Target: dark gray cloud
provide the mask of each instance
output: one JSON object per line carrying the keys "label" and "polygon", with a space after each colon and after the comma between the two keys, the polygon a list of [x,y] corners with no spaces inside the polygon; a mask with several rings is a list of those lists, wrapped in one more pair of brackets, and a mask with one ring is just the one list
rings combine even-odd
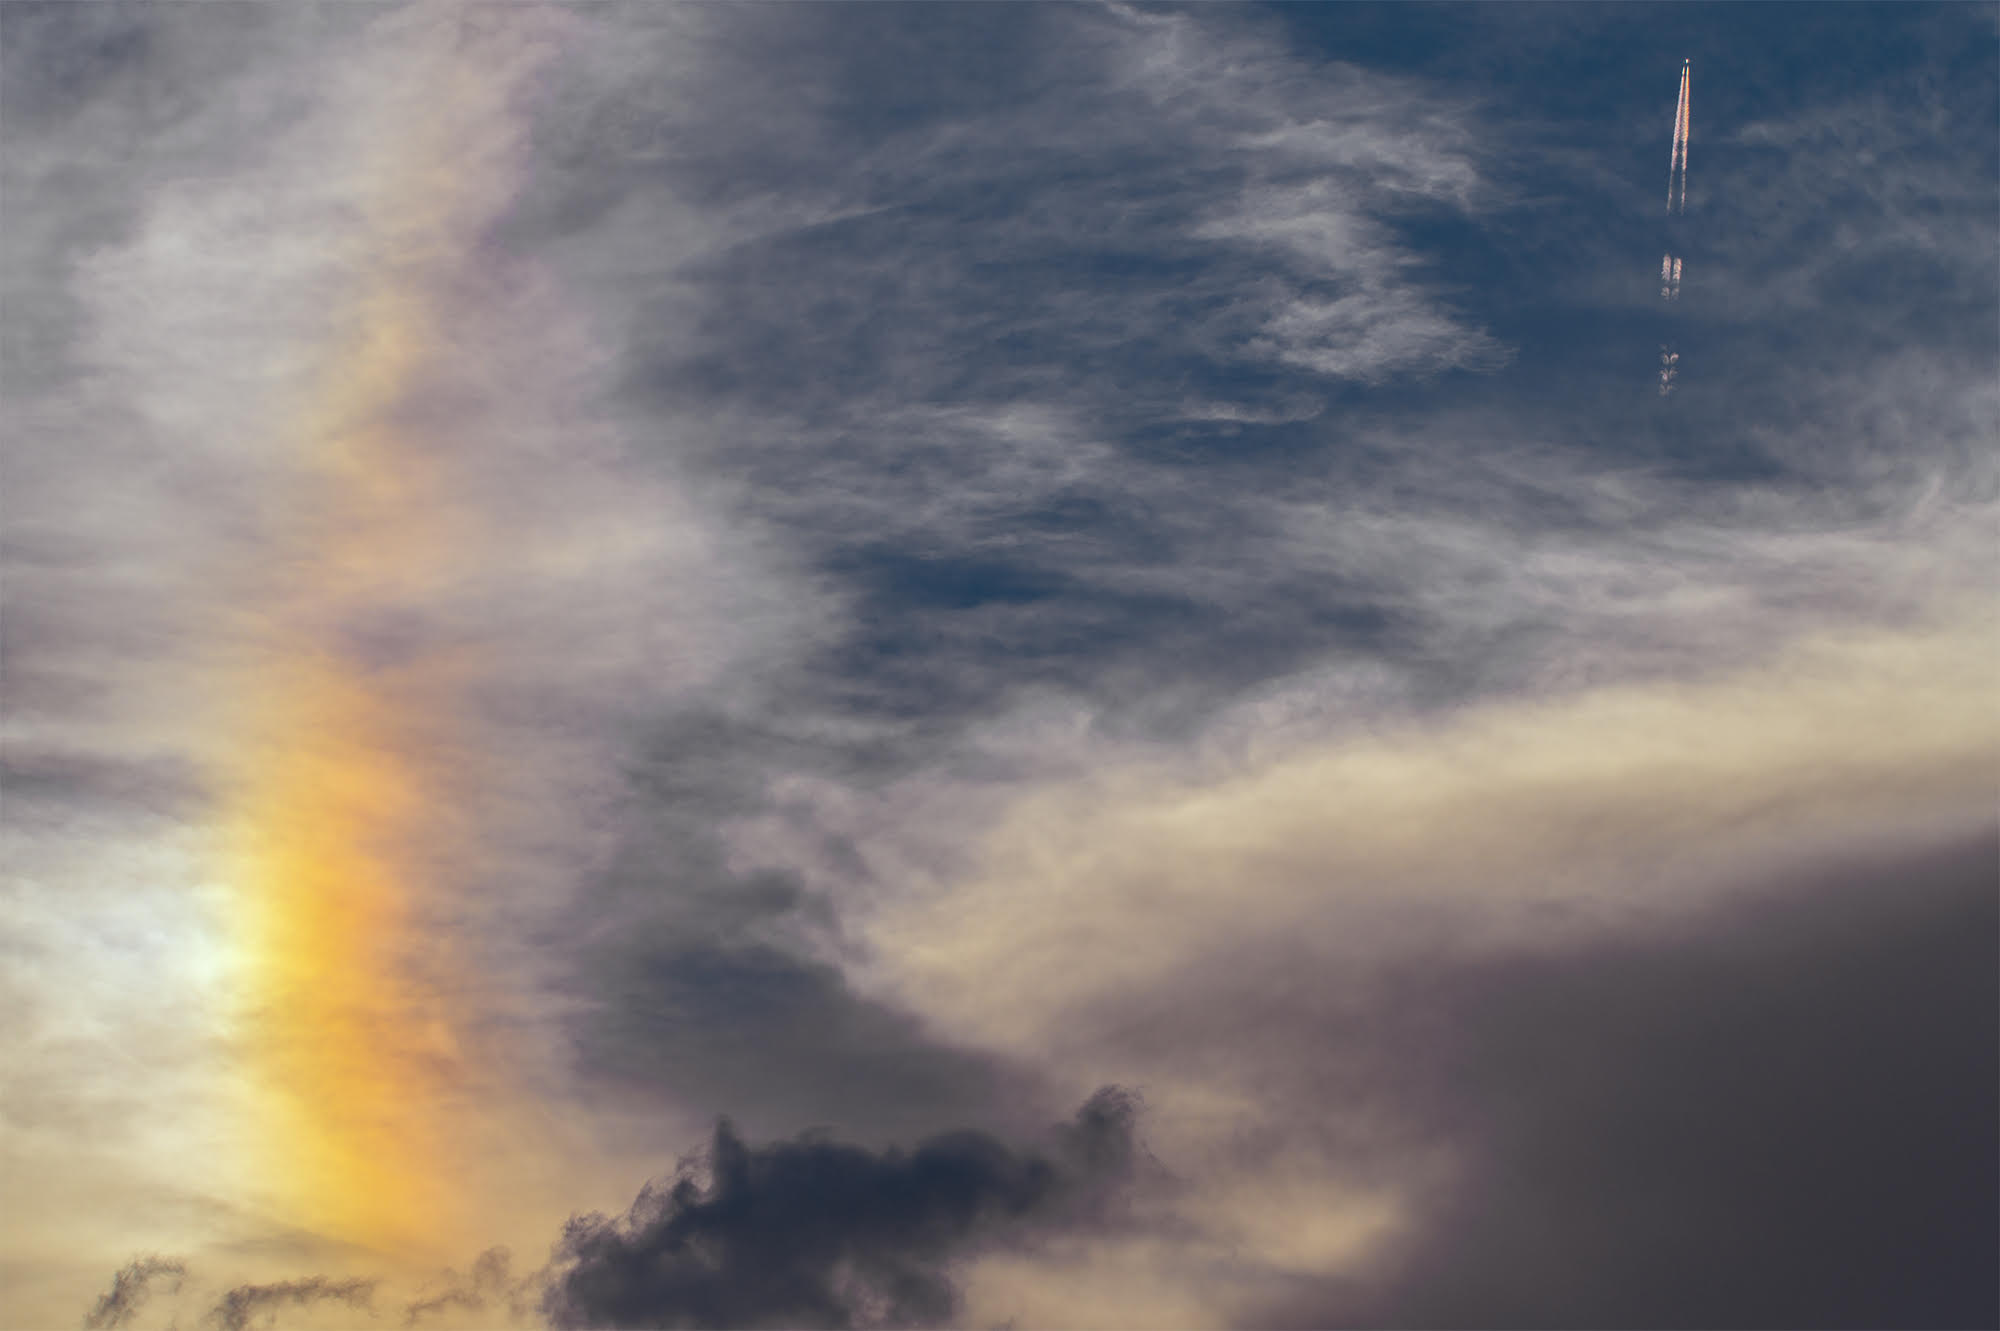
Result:
{"label": "dark gray cloud", "polygon": [[[71,816],[104,810],[134,809],[157,815],[183,815],[203,805],[207,793],[198,771],[180,758],[142,758],[72,751],[37,752],[22,745],[0,750],[0,783],[14,800],[23,801],[35,814],[47,817]],[[16,822],[30,820],[26,810],[16,806]]]}
{"label": "dark gray cloud", "polygon": [[229,1289],[205,1317],[224,1331],[247,1331],[262,1314],[284,1307],[301,1307],[328,1302],[339,1303],[355,1309],[370,1309],[378,1281],[358,1278],[340,1279],[313,1276],[304,1278],[261,1284],[245,1284]]}
{"label": "dark gray cloud", "polygon": [[1097,1092],[1062,1129],[1054,1152],[1019,1151],[984,1133],[961,1131],[878,1153],[815,1135],[752,1147],[725,1121],[718,1124],[706,1159],[707,1185],[684,1173],[671,1183],[649,1184],[624,1217],[574,1217],[558,1246],[543,1311],[556,1327],[829,1327],[935,1325],[949,1320],[958,1304],[951,1264],[987,1243],[1102,1218],[1109,1190],[1132,1177],[1139,1149],[1133,1136],[1137,1102],[1111,1086]]}
{"label": "dark gray cloud", "polygon": [[677,1102],[696,1112],[730,1108],[759,1124],[818,1122],[885,1136],[967,1117],[988,1121],[1020,1117],[1032,1080],[993,1057],[941,1043],[912,1016],[854,992],[836,967],[766,943],[688,938],[649,949],[631,942],[605,948],[589,992],[597,1007],[579,1032],[578,1070],[613,1087],[652,1093],[672,1087]]}
{"label": "dark gray cloud", "polygon": [[[1429,1203],[1409,1245],[1371,1273],[1314,1283],[1253,1313],[1246,1325],[1464,1327],[1993,1326],[2000,1305],[2000,905],[1995,889],[2000,843],[1989,836],[1944,850],[1895,856],[1780,885],[1681,932],[1541,956],[1426,967],[1323,1024],[1334,1053],[1318,1074],[1324,1078],[1358,1047],[1370,1050],[1356,1079],[1368,1112],[1464,1151],[1464,1173]],[[1339,1096],[1337,1076],[1319,1089]]]}
{"label": "dark gray cloud", "polygon": [[187,1271],[185,1263],[177,1259],[146,1256],[136,1259],[116,1272],[110,1287],[83,1320],[84,1331],[117,1331],[133,1318],[151,1295],[153,1282],[171,1278],[170,1290],[177,1290]]}
{"label": "dark gray cloud", "polygon": [[[785,748],[751,729],[689,723],[661,729],[675,740],[668,756],[633,771],[643,807],[664,810],[648,829],[630,834],[617,859],[592,886],[589,910],[579,911],[549,942],[575,965],[561,983],[577,1007],[570,1023],[571,1066],[589,1095],[642,1104],[663,1096],[701,1122],[725,1114],[754,1136],[786,1135],[815,1124],[873,1141],[908,1139],[964,1124],[999,1129],[1041,1119],[1044,1091],[1033,1073],[1007,1060],[940,1040],[914,1015],[854,989],[837,962],[849,950],[831,902],[788,873],[735,871],[712,822],[769,804],[754,791],[730,788],[746,753],[768,756]],[[688,761],[695,753],[713,755],[712,764]]]}

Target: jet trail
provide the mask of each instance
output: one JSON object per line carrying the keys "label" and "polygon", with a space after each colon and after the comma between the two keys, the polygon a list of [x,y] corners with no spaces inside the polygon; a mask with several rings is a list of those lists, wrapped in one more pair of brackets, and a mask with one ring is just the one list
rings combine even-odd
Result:
{"label": "jet trail", "polygon": [[[1667,198],[1668,215],[1685,214],[1686,184],[1690,115],[1690,61],[1684,60],[1675,115]],[[1660,295],[1664,302],[1677,302],[1680,294],[1682,259],[1669,252],[1662,257]],[[1679,353],[1676,347],[1669,343],[1662,346],[1658,390],[1662,397],[1672,394],[1678,374]]]}
{"label": "jet trail", "polygon": [[1676,112],[1667,197],[1667,209],[1669,213],[1685,212],[1687,162],[1690,121],[1690,69],[1688,61],[1684,61]]}

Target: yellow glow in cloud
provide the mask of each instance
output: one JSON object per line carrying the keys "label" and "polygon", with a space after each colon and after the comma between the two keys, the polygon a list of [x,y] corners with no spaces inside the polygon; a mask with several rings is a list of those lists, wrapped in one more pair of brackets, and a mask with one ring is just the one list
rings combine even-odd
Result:
{"label": "yellow glow in cloud", "polygon": [[314,547],[299,552],[278,636],[254,667],[253,708],[234,814],[235,886],[242,896],[249,1046],[256,1055],[269,1118],[258,1135],[265,1176],[295,1223],[369,1246],[406,1245],[446,1228],[441,1129],[429,1118],[448,1096],[454,1061],[450,1015],[438,989],[437,944],[412,928],[441,791],[423,765],[425,698],[447,682],[438,661],[373,666],[339,638],[343,627],[405,581],[424,582],[442,556],[437,489],[425,482],[420,444],[367,421],[408,388],[421,370],[424,333],[404,301],[374,300],[362,305],[374,317],[364,344],[335,368],[321,416],[329,428],[304,427],[319,453],[309,503],[317,518],[301,528]]}
{"label": "yellow glow in cloud", "polygon": [[244,704],[228,823],[229,881],[239,900],[243,1046],[251,1055],[260,1115],[249,1144],[263,1193],[285,1223],[349,1243],[411,1255],[454,1250],[468,1199],[453,1151],[471,1128],[458,1119],[474,1071],[461,1048],[450,941],[439,936],[441,869],[457,852],[448,768],[469,737],[450,733],[454,686],[478,661],[419,641],[396,616],[450,586],[492,538],[455,497],[443,449],[408,408],[448,350],[436,291],[502,188],[509,71],[483,72],[451,21],[418,16],[365,96],[359,163],[349,163],[362,216],[342,261],[351,285],[337,324],[349,331],[321,351],[320,381],[274,449],[299,463],[285,539],[266,576],[260,640],[241,687]]}
{"label": "yellow glow in cloud", "polygon": [[398,750],[396,709],[334,661],[294,668],[256,779],[240,805],[236,885],[242,893],[250,1045],[262,1076],[267,1112],[257,1147],[267,1182],[299,1224],[354,1242],[378,1244],[435,1234],[443,1218],[439,1128],[430,1119],[453,1069],[449,1016],[413,955],[424,939],[412,930],[411,843],[419,834],[428,792]]}

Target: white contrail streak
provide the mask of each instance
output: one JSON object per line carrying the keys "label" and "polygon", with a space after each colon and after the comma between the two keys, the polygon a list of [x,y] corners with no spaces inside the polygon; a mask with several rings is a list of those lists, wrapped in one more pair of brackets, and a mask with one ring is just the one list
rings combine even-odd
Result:
{"label": "white contrail streak", "polygon": [[[1669,213],[1673,211],[1676,183],[1680,167],[1681,142],[1680,133],[1680,102],[1677,101],[1670,153],[1670,164],[1669,177],[1666,195],[1666,206]],[[1685,90],[1686,69],[1684,69],[1682,90]]]}
{"label": "white contrail streak", "polygon": [[[1670,216],[1685,212],[1688,146],[1690,127],[1690,63],[1684,60],[1676,110],[1667,194],[1667,210]],[[1682,272],[1682,259],[1669,253],[1663,256],[1661,268],[1661,296],[1664,302],[1678,302]],[[1673,394],[1678,373],[1679,352],[1671,342],[1662,346],[1657,392],[1663,397]]]}
{"label": "white contrail streak", "polygon": [[1685,212],[1691,130],[1690,71],[1685,61],[1679,103],[1680,173],[1680,190],[1677,211]]}
{"label": "white contrail streak", "polygon": [[1676,111],[1667,198],[1667,208],[1670,213],[1684,212],[1685,207],[1688,146],[1690,123],[1690,68],[1688,62],[1684,61]]}

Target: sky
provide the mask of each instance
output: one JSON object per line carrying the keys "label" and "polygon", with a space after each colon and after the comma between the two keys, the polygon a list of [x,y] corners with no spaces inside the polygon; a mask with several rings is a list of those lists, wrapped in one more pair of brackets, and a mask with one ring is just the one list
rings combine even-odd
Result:
{"label": "sky", "polygon": [[286,4],[0,4],[0,831],[0,1324],[16,1328],[981,1327],[1048,1328],[1990,1326],[2000,1320],[2000,450],[2000,9],[1987,5]]}

